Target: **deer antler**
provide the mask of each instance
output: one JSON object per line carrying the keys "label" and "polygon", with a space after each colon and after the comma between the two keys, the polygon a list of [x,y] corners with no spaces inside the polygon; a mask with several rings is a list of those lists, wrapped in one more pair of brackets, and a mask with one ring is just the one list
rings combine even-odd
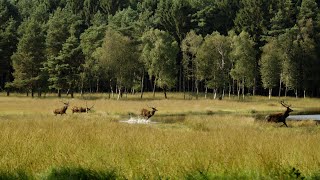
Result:
{"label": "deer antler", "polygon": [[157,108],[154,106],[152,106],[146,105],[150,108]]}
{"label": "deer antler", "polygon": [[64,102],[61,100],[59,101],[66,105],[69,105],[69,100],[68,102]]}
{"label": "deer antler", "polygon": [[282,106],[286,107],[287,108],[292,106],[285,103],[284,102],[283,100],[280,102]]}

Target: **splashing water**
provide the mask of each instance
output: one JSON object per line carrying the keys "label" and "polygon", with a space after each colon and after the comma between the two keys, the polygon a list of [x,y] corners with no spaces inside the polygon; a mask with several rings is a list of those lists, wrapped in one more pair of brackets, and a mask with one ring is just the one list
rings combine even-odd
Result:
{"label": "splashing water", "polygon": [[154,123],[156,122],[151,122],[151,120],[149,119],[147,120],[143,118],[137,117],[131,117],[127,120],[119,121],[122,122],[132,124],[145,124]]}

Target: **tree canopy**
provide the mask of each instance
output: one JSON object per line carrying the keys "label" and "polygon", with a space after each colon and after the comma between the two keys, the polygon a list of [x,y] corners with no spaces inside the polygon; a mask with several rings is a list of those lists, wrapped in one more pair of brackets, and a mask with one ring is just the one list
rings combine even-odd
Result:
{"label": "tree canopy", "polygon": [[320,96],[320,5],[318,1],[310,0],[227,0],[220,1],[200,0],[111,0],[84,0],[76,1],[56,0],[52,1],[40,0],[1,0],[0,5],[0,90],[26,92],[31,94],[45,92],[69,93],[78,92],[119,92],[119,99],[123,92],[148,91],[164,91],[165,95],[167,91],[181,91],[195,93],[197,97],[200,92],[212,92],[214,96],[223,98],[226,92],[237,95],[255,94],[264,95],[287,95],[299,97]]}

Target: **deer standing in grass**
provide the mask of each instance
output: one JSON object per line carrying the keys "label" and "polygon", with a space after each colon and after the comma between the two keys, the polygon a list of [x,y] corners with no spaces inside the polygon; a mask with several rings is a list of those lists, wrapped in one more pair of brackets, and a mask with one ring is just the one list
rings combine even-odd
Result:
{"label": "deer standing in grass", "polygon": [[284,124],[287,128],[288,127],[286,123],[286,119],[289,115],[289,113],[293,111],[290,107],[292,106],[290,105],[285,104],[282,100],[281,103],[280,101],[281,105],[285,107],[286,108],[287,108],[285,112],[283,113],[269,114],[271,115],[266,116],[266,118],[265,118],[267,122],[276,122],[276,123],[280,122],[284,123],[283,126]]}
{"label": "deer standing in grass", "polygon": [[66,102],[62,102],[64,105],[62,108],[56,109],[52,112],[56,115],[59,114],[61,115],[66,114],[66,110],[68,109],[69,103],[70,102],[64,103]]}
{"label": "deer standing in grass", "polygon": [[87,105],[87,102],[86,104],[86,108],[82,107],[76,107],[76,106],[72,108],[72,113],[76,113],[74,112],[78,113],[82,113],[84,112],[88,113],[94,106],[94,105],[89,108]]}
{"label": "deer standing in grass", "polygon": [[154,115],[156,111],[159,111],[154,107],[149,107],[153,109],[151,111],[143,108],[141,111],[141,116],[147,119],[147,120]]}

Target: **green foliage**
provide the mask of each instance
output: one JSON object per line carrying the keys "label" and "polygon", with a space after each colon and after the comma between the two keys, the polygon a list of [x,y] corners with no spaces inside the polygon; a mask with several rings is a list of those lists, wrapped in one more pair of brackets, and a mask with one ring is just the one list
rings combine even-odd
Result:
{"label": "green foliage", "polygon": [[123,11],[119,11],[113,16],[109,16],[108,23],[109,21],[108,27],[109,27],[120,32],[124,35],[126,36],[133,37],[137,28],[136,25],[136,21],[138,20],[139,16],[138,12],[129,7],[129,8],[121,10]]}
{"label": "green foliage", "polygon": [[263,9],[263,0],[241,0],[240,3],[240,8],[234,20],[235,25],[235,29],[240,33],[244,31],[248,33],[253,39],[256,42],[260,40],[260,37],[265,29],[265,24],[266,20],[263,18],[266,17],[265,13],[266,13]]}
{"label": "green foliage", "polygon": [[16,50],[18,41],[17,32],[18,23],[19,17],[16,12],[16,8],[6,0],[2,0],[4,1],[0,1],[0,58],[0,89],[4,88],[5,82],[6,82],[10,81],[11,77],[12,69],[12,63],[10,58],[12,55]]}
{"label": "green foliage", "polygon": [[192,14],[192,18],[191,22],[196,25],[194,25],[197,32],[205,36],[205,35],[210,34],[215,31],[217,31],[225,35],[228,31],[232,29],[234,25],[233,20],[235,19],[237,6],[238,6],[239,2],[234,0],[214,1],[193,1],[191,0],[190,3],[192,7],[192,9],[197,12]]}
{"label": "green foliage", "polygon": [[56,57],[58,54],[62,49],[62,47],[66,40],[70,35],[69,30],[71,26],[71,24],[77,21],[77,17],[75,15],[71,14],[69,10],[66,8],[62,9],[58,8],[50,17],[47,23],[46,47],[47,58],[48,56]]}
{"label": "green foliage", "polygon": [[270,40],[263,48],[262,50],[263,52],[261,56],[260,65],[260,69],[263,86],[264,88],[268,88],[271,89],[277,86],[280,80],[281,68],[282,63],[283,59],[283,55],[282,52],[279,47],[276,40]]}
{"label": "green foliage", "polygon": [[197,90],[198,92],[198,82],[205,78],[201,75],[200,67],[201,61],[198,61],[198,53],[200,50],[201,44],[203,43],[203,39],[201,35],[197,35],[194,31],[190,31],[186,36],[186,38],[182,41],[181,46],[181,50],[183,55],[182,64],[185,75],[185,78],[194,82]]}
{"label": "green foliage", "polygon": [[43,29],[40,23],[34,19],[30,19],[29,21],[25,21],[23,27],[19,30],[22,35],[19,42],[16,52],[12,56],[13,66],[16,71],[12,74],[15,78],[13,85],[19,88],[27,88],[32,90],[36,87],[41,86],[38,82],[40,79],[40,68],[42,68],[42,64],[45,60],[44,49],[44,41],[45,37],[44,34]]}
{"label": "green foliage", "polygon": [[232,39],[232,49],[230,54],[232,62],[234,63],[234,65],[230,73],[233,79],[240,81],[249,87],[253,86],[254,79],[256,78],[256,51],[254,48],[255,43],[253,41],[248,33],[243,31],[237,36],[233,36]]}
{"label": "green foliage", "polygon": [[[320,23],[319,2],[312,0],[223,0],[219,1],[205,0],[102,0],[49,0],[1,0],[0,8],[0,89],[4,89],[5,83],[9,87],[48,89],[48,87],[58,89],[72,86],[79,91],[92,91],[93,82],[97,89],[101,88],[105,90],[114,85],[118,86],[119,81],[110,81],[117,71],[104,71],[97,61],[102,53],[97,49],[101,48],[104,35],[107,28],[117,32],[129,39],[134,53],[130,52],[134,60],[122,61],[125,66],[131,68],[134,63],[136,70],[130,75],[126,74],[121,82],[127,81],[125,86],[138,88],[140,86],[151,90],[153,83],[144,81],[147,76],[155,77],[157,86],[167,88],[176,87],[177,91],[185,90],[202,91],[208,87],[215,89],[221,89],[224,93],[228,88],[231,95],[231,90],[242,88],[243,92],[252,89],[254,94],[256,88],[260,93],[264,93],[258,85],[277,87],[285,84],[285,91],[294,90],[297,97],[302,94],[319,95],[320,65]],[[280,68],[280,73],[281,84],[270,83],[271,73],[265,65],[269,63],[274,64],[272,58],[278,59],[273,50],[269,51],[265,49],[273,39],[277,39],[278,53],[283,55]],[[172,39],[160,38],[170,42],[154,40],[146,46],[146,34],[154,29],[158,29],[165,34],[169,34],[175,42],[171,45]],[[160,62],[155,76],[156,64],[151,68],[146,59],[155,55],[145,53],[157,48],[169,50],[158,50],[158,59],[164,58],[163,62],[172,68],[163,68]],[[223,45],[224,52],[218,49],[218,43],[231,37],[231,46]],[[200,35],[206,38],[206,45],[200,44]],[[31,77],[29,67],[22,67],[24,63],[30,66],[34,64]],[[35,21],[34,32],[30,28],[31,21]],[[226,61],[226,67],[221,69],[222,61]],[[113,56],[117,59],[121,59],[122,55],[118,54]],[[226,37],[229,31],[234,31],[233,35]],[[263,64],[263,68],[259,68],[259,58]],[[230,75],[237,83],[230,81]],[[80,80],[75,84],[74,79]],[[73,58],[78,60],[69,60]],[[67,75],[63,73],[72,73]]]}
{"label": "green foliage", "polygon": [[225,36],[221,35],[217,32],[215,32],[210,35],[206,36],[202,45],[199,50],[197,58],[199,62],[200,66],[199,67],[201,76],[206,80],[207,87],[215,89],[222,88],[228,83],[229,76],[228,72],[230,72],[231,66],[231,62],[229,58],[229,54],[231,50],[231,42],[229,38]]}
{"label": "green foliage", "polygon": [[175,66],[177,55],[179,48],[177,43],[172,36],[170,36],[167,32],[156,29],[152,29],[144,33],[142,37],[143,44],[143,48],[141,57],[146,69],[147,69],[149,75],[155,77],[158,86],[164,89],[173,87],[175,83],[176,70]]}
{"label": "green foliage", "polygon": [[103,42],[102,47],[98,48],[95,53],[96,58],[99,59],[99,63],[100,67],[110,75],[109,79],[115,78],[120,89],[124,87],[129,88],[133,86],[133,81],[137,72],[139,71],[139,66],[138,57],[136,51],[137,47],[129,37],[123,35],[116,31],[112,30],[107,30]]}
{"label": "green foliage", "polygon": [[105,23],[101,25],[94,25],[90,27],[84,32],[81,35],[80,40],[81,38],[80,44],[84,58],[83,71],[81,75],[80,73],[81,79],[81,88],[83,88],[85,81],[90,81],[90,79],[99,79],[99,78],[103,73],[103,72],[97,61],[98,61],[98,59],[94,57],[94,53],[98,47],[101,47],[103,40],[105,36],[106,27]]}
{"label": "green foliage", "polygon": [[183,40],[191,26],[191,19],[189,15],[192,12],[191,7],[188,1],[182,0],[160,0],[158,3],[157,9],[155,15],[155,20],[157,24],[161,27],[161,29],[168,31],[175,39],[176,41],[180,42]]}
{"label": "green foliage", "polygon": [[267,33],[272,36],[277,36],[280,34],[281,34],[285,33],[286,29],[293,27],[295,23],[295,16],[294,18],[295,12],[293,11],[295,11],[293,2],[290,0],[285,0],[287,1],[282,1],[278,2],[277,6],[279,7],[275,10],[277,10],[274,15],[270,20],[270,31]]}

